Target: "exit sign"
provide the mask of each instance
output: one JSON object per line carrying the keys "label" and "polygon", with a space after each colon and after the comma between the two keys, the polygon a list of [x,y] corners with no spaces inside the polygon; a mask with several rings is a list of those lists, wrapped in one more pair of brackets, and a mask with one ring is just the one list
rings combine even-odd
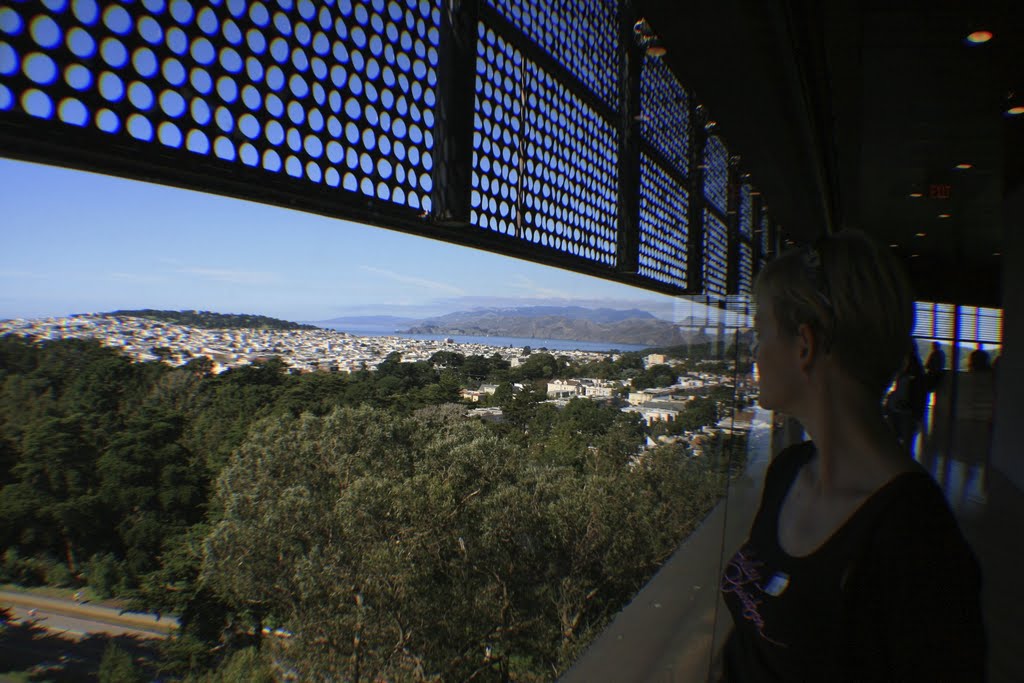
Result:
{"label": "exit sign", "polygon": [[928,190],[928,197],[934,199],[947,199],[951,198],[952,184],[930,184]]}

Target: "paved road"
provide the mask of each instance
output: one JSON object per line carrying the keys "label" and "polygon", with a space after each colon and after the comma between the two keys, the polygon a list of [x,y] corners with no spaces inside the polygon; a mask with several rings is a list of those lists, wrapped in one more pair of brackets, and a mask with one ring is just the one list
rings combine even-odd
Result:
{"label": "paved road", "polygon": [[122,613],[116,609],[104,606],[8,591],[0,591],[0,606],[11,609],[13,617],[19,621],[32,623],[57,634],[63,634],[70,638],[77,639],[89,634],[125,635],[153,638],[162,638],[177,626],[177,619],[165,617],[158,620],[155,615],[136,613]]}

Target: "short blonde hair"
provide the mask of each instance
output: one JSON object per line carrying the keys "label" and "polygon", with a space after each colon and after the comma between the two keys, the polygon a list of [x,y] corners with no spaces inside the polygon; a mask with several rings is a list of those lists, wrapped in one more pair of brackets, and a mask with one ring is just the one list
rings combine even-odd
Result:
{"label": "short blonde hair", "polygon": [[913,300],[908,278],[902,266],[890,250],[880,246],[861,231],[845,230],[820,240],[814,246],[789,250],[768,264],[758,276],[754,289],[758,303],[770,304],[781,333],[796,334],[801,324],[807,324],[813,329],[820,348],[831,354],[843,370],[880,397],[904,364],[913,327]]}

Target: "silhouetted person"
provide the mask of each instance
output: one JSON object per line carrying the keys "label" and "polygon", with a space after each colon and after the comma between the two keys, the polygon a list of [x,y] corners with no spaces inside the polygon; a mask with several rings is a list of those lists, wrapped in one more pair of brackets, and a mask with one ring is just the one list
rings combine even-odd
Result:
{"label": "silhouetted person", "polygon": [[926,361],[924,367],[927,379],[927,392],[936,392],[940,386],[946,370],[946,356],[938,342],[933,342],[931,351]]}
{"label": "silhouetted person", "polygon": [[924,367],[917,352],[916,344],[911,341],[908,354],[904,365],[896,379],[893,389],[886,398],[885,406],[887,418],[901,444],[910,451],[914,452],[915,440],[925,412],[928,390]]}

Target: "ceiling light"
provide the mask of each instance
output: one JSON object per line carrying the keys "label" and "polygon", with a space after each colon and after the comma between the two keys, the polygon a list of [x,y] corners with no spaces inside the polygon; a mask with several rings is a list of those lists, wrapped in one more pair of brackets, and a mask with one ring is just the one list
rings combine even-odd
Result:
{"label": "ceiling light", "polygon": [[891,248],[898,248],[899,246],[899,244],[895,243],[893,243],[889,245]]}
{"label": "ceiling light", "polygon": [[665,47],[658,45],[652,45],[646,48],[646,54],[653,58],[659,58],[665,55],[667,51]]}
{"label": "ceiling light", "polygon": [[916,192],[911,192],[908,197],[915,198],[920,198],[924,196],[923,193],[915,191]]}
{"label": "ceiling light", "polygon": [[1006,114],[1012,116],[1018,116],[1024,114],[1024,106],[1018,105],[1010,107],[1006,110]]}
{"label": "ceiling light", "polygon": [[1001,252],[993,252],[993,256],[997,257],[1001,256]]}
{"label": "ceiling light", "polygon": [[973,168],[973,165],[969,163],[960,163],[955,166],[955,168],[961,170],[965,170]]}
{"label": "ceiling light", "polygon": [[911,258],[917,258],[921,255],[914,253],[916,254],[911,254]]}
{"label": "ceiling light", "polygon": [[986,43],[993,38],[992,32],[985,30],[977,30],[969,34],[966,38],[967,42],[974,45]]}
{"label": "ceiling light", "polygon": [[916,237],[921,238],[926,236],[926,233],[924,232],[918,232],[917,234],[916,232]]}
{"label": "ceiling light", "polygon": [[951,214],[947,213],[940,213],[942,214],[938,214],[938,218],[945,219],[952,218]]}

